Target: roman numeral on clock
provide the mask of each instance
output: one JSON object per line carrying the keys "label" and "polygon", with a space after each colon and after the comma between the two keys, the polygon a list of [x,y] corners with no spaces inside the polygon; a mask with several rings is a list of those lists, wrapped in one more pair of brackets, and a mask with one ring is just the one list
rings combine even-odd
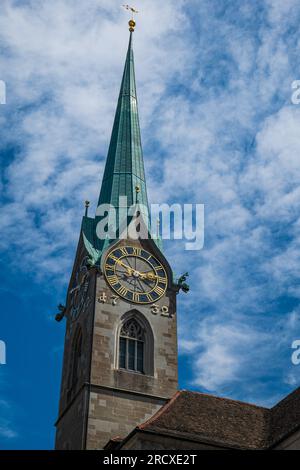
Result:
{"label": "roman numeral on clock", "polygon": [[163,270],[163,268],[160,264],[159,266],[154,266],[155,271],[158,271],[156,272]]}
{"label": "roman numeral on clock", "polygon": [[133,298],[131,299],[135,302],[139,302],[140,300],[140,295],[137,293],[133,293]]}
{"label": "roman numeral on clock", "polygon": [[147,293],[146,296],[149,302],[153,302],[154,299],[152,298],[151,293]]}
{"label": "roman numeral on clock", "polygon": [[139,248],[133,247],[133,256],[141,256],[141,249]]}
{"label": "roman numeral on clock", "polygon": [[117,276],[115,275],[111,275],[107,276],[107,278],[110,284],[113,286],[117,284],[118,284],[119,281]]}
{"label": "roman numeral on clock", "polygon": [[123,286],[121,286],[118,290],[119,295],[124,296],[126,296],[128,292],[128,290]]}
{"label": "roman numeral on clock", "polygon": [[162,287],[157,286],[152,290],[155,292],[160,296],[162,296],[164,293],[165,292],[164,289],[160,288]]}
{"label": "roman numeral on clock", "polygon": [[105,269],[107,271],[115,272],[114,271],[114,267],[113,265],[105,264],[104,270]]}

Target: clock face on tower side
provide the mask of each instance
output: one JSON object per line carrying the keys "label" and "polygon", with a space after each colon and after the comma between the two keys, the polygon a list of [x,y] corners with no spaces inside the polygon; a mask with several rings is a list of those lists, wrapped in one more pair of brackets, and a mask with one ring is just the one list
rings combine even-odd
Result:
{"label": "clock face on tower side", "polygon": [[77,319],[82,310],[87,306],[88,298],[88,293],[90,278],[90,276],[87,265],[87,256],[82,261],[76,273],[73,287],[70,291],[71,311],[71,318],[73,322],[76,318]]}
{"label": "clock face on tower side", "polygon": [[165,270],[161,263],[150,253],[144,249],[130,246],[114,248],[106,257],[104,265],[104,271],[105,277],[110,287],[121,297],[131,303],[144,304],[150,304],[156,302],[165,294],[168,283],[168,278]]}

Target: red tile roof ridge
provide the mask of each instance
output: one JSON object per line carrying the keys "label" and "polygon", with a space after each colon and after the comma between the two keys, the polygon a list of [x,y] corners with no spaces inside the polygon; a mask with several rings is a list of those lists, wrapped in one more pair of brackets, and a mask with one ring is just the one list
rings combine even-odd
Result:
{"label": "red tile roof ridge", "polygon": [[271,410],[271,408],[268,408],[254,404],[247,402],[230,398],[217,396],[213,394],[205,393],[197,391],[186,390],[184,389],[179,391],[184,392],[190,394],[196,394],[200,395],[204,397],[217,399],[217,400],[235,403],[252,407],[257,408],[263,410]]}
{"label": "red tile roof ridge", "polygon": [[210,394],[200,392],[196,391],[192,391],[183,389],[184,390],[178,390],[167,403],[160,408],[155,414],[143,423],[137,426],[137,429],[142,430],[154,422],[163,414],[167,411],[180,396],[184,394],[190,394],[199,395],[210,399],[214,399],[225,402],[230,402],[234,404],[237,404],[257,409],[267,411],[271,410],[268,408],[249,403],[224,397],[221,397]]}
{"label": "red tile roof ridge", "polygon": [[182,391],[178,390],[165,405],[164,405],[151,417],[148,420],[141,424],[136,427],[136,428],[141,430],[145,428],[146,426],[150,424],[154,421],[166,411],[174,402],[180,395]]}

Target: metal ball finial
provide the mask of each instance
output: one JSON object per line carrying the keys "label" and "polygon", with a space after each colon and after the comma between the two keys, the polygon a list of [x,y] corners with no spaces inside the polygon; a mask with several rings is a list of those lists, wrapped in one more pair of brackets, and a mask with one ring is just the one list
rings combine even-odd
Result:
{"label": "metal ball finial", "polygon": [[134,32],[134,27],[135,29],[136,24],[134,20],[134,15],[140,12],[136,9],[137,8],[131,6],[127,4],[121,6],[123,7],[123,8],[131,12],[132,17],[131,18],[128,24],[129,24],[129,30],[131,33]]}
{"label": "metal ball finial", "polygon": [[128,22],[129,26],[129,30],[130,32],[134,32],[136,24],[136,22],[132,19]]}

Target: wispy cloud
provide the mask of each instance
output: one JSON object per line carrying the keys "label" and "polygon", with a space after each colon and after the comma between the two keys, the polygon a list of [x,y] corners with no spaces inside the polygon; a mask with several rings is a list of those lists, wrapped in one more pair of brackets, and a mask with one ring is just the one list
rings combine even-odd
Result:
{"label": "wispy cloud", "polygon": [[18,436],[16,432],[10,428],[7,424],[0,424],[0,436],[4,438],[9,439],[15,438]]}
{"label": "wispy cloud", "polygon": [[[300,143],[298,137],[300,110],[290,104],[291,82],[299,77],[299,28],[300,8],[297,1],[245,1],[193,0],[185,2],[143,0],[134,39],[139,100],[149,193],[151,202],[185,201],[205,204],[205,248],[199,253],[182,252],[184,243],[176,242],[166,245],[167,252],[176,272],[190,271],[191,293],[179,299],[180,351],[191,354],[194,374],[189,382],[207,390],[256,401],[276,400],[287,383],[292,388],[298,383],[289,362],[289,340],[298,333],[299,323],[290,324],[299,300],[299,167]],[[11,263],[22,257],[22,268],[57,282],[66,281],[72,262],[85,198],[96,201],[109,139],[127,44],[126,17],[118,2],[89,0],[66,0],[14,2],[6,0],[0,12],[0,36],[4,47],[0,56],[0,67],[8,87],[8,105],[1,107],[4,165],[2,184],[1,248],[11,253]]]}
{"label": "wispy cloud", "polygon": [[0,437],[4,438],[5,439],[11,439],[15,438],[19,435],[18,434],[15,429],[14,424],[12,420],[13,413],[11,404],[8,400],[0,399],[0,409],[1,413],[0,422]]}

